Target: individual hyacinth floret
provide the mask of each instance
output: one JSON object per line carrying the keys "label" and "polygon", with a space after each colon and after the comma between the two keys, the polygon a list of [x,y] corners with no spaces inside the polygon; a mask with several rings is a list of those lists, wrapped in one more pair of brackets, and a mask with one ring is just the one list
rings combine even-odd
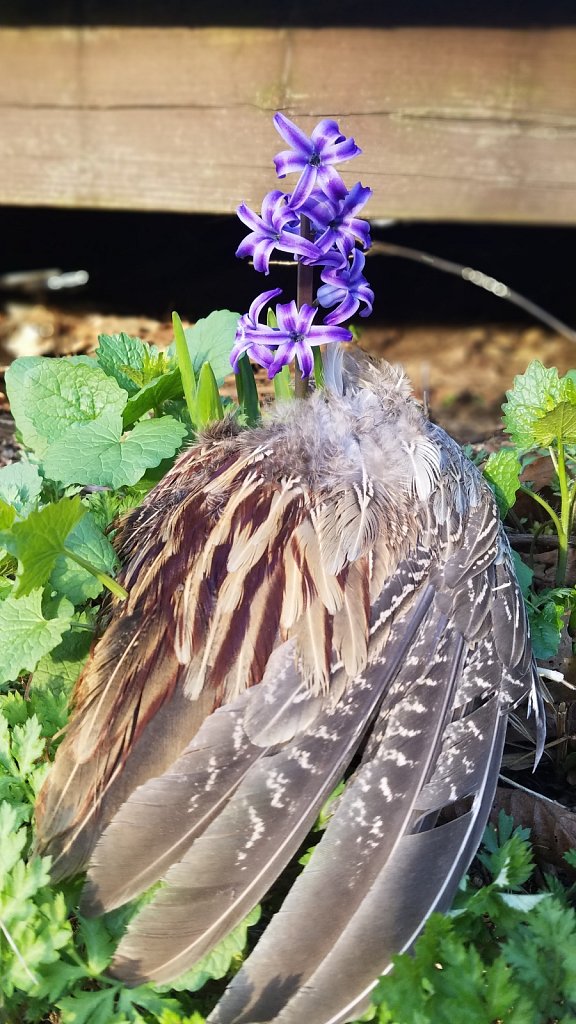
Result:
{"label": "individual hyacinth floret", "polygon": [[295,254],[313,261],[317,260],[320,255],[318,248],[310,241],[300,235],[300,217],[288,203],[288,195],[278,190],[274,190],[267,194],[262,203],[261,215],[256,214],[243,202],[237,209],[237,215],[242,222],[252,229],[240,244],[236,252],[237,257],[252,257],[255,270],[268,274],[270,257],[274,249]]}
{"label": "individual hyacinth floret", "polygon": [[312,346],[332,342],[349,342],[352,338],[351,332],[341,327],[326,325],[313,325],[313,320],[318,310],[304,303],[299,310],[295,301],[276,305],[275,315],[278,327],[259,324],[257,318],[266,303],[280,291],[276,289],[262,294],[251,304],[249,315],[242,318],[242,338],[237,340],[231,355],[231,362],[236,373],[239,359],[247,350],[258,362],[256,352],[265,347],[266,354],[261,356],[261,364],[267,368],[269,378],[274,377],[282,367],[296,359],[303,375],[307,378],[312,372],[314,363]]}
{"label": "individual hyacinth floret", "polygon": [[339,267],[326,267],[321,274],[321,278],[324,283],[318,288],[317,301],[323,308],[329,308],[337,304],[335,309],[323,320],[327,325],[340,323],[354,315],[362,302],[366,306],[358,315],[365,317],[372,313],[372,306],[374,299],[374,293],[363,274],[365,262],[365,254],[358,249],[354,249],[351,263],[347,260],[342,260]]}
{"label": "individual hyacinth floret", "polygon": [[[236,256],[252,258],[255,270],[268,275],[273,250],[292,253],[298,267],[298,300],[278,305],[271,322],[261,323],[259,317],[264,306],[280,292],[279,288],[264,292],[253,301],[248,312],[239,319],[231,362],[236,373],[240,358],[246,355],[268,371],[270,378],[295,359],[304,378],[310,376],[314,367],[314,346],[352,340],[351,332],[336,325],[349,318],[363,303],[362,317],[371,314],[374,295],[362,272],[365,261],[363,251],[371,245],[369,223],[358,216],[372,192],[357,182],[349,191],[333,165],[358,155],[361,151],[353,140],[343,136],[335,120],[323,119],[308,137],[282,113],[274,116],[275,127],[292,148],[277,155],[274,160],[278,176],[300,171],[300,177],[292,194],[274,190],[264,197],[260,215],[243,203],[237,208],[238,216],[251,230],[238,247]],[[316,301],[312,306],[314,268],[321,268],[323,284],[319,289]],[[317,305],[327,308],[336,307],[319,323],[313,324]]]}
{"label": "individual hyacinth floret", "polygon": [[322,119],[314,129],[310,138],[283,114],[277,113],[274,118],[275,127],[282,137],[293,149],[278,153],[274,160],[277,176],[283,179],[287,174],[297,171],[302,172],[292,196],[292,205],[296,210],[305,202],[314,188],[319,189],[330,198],[336,201],[346,196],[346,187],[339,174],[334,169],[333,165],[357,156],[362,152],[352,139],[347,139],[342,135],[336,122],[329,119]]}
{"label": "individual hyacinth floret", "polygon": [[314,192],[300,210],[309,218],[317,233],[315,243],[321,254],[318,263],[323,262],[323,256],[334,247],[346,257],[350,256],[357,240],[366,250],[371,246],[370,229],[368,222],[356,216],[372,194],[372,190],[357,183],[344,197],[336,202],[325,196]]}

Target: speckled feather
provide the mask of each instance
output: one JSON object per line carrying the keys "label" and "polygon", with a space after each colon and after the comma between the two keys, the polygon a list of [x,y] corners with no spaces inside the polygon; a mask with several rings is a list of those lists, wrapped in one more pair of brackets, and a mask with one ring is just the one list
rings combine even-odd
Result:
{"label": "speckled feather", "polygon": [[[133,985],[147,978],[167,982],[199,959],[261,899],[302,843],[322,804],[359,750],[363,756],[312,858],[209,1020],[216,1024],[278,1021],[282,1024],[339,1024],[361,1013],[377,977],[389,968],[391,956],[410,945],[430,912],[446,907],[479,842],[498,775],[507,708],[531,691],[534,708],[540,707],[524,609],[492,494],[456,444],[423,416],[401,371],[352,355],[329,356],[327,392],[278,407],[265,425],[239,434],[226,422],[188,451],[122,526],[119,543],[129,600],[110,604],[106,628],[76,689],[71,722],[38,803],[38,848],[53,855],[55,878],[90,866],[82,908],[92,914],[119,905],[162,877],[166,884],[131,924],[116,954],[112,973]],[[443,825],[440,813],[465,797],[467,810]]]}

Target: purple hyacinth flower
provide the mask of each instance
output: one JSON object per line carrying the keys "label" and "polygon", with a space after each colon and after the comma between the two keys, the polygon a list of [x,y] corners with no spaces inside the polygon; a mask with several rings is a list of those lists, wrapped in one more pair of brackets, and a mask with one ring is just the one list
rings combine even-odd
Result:
{"label": "purple hyacinth flower", "polygon": [[333,165],[357,156],[362,152],[352,138],[348,139],[341,133],[337,123],[329,119],[321,120],[313,130],[310,138],[282,113],[276,113],[273,120],[277,131],[293,149],[280,152],[274,159],[277,174],[280,179],[293,172],[302,172],[291,199],[291,207],[296,210],[305,202],[314,188],[318,188],[335,202],[346,196],[346,187]]}
{"label": "purple hyacinth flower", "polygon": [[277,328],[258,323],[258,315],[263,307],[279,290],[262,293],[252,304],[249,313],[240,319],[231,361],[236,373],[239,357],[245,353],[255,361],[267,369],[270,379],[286,365],[296,358],[304,377],[310,376],[314,363],[312,348],[320,344],[346,342],[352,339],[351,332],[341,327],[329,325],[312,325],[317,309],[305,304],[299,309],[294,301],[276,306]]}
{"label": "purple hyacinth flower", "polygon": [[315,245],[300,234],[300,223],[298,214],[288,205],[289,197],[277,189],[267,194],[262,203],[261,216],[255,213],[243,203],[238,206],[237,213],[240,220],[252,229],[236,250],[236,256],[241,258],[249,256],[253,257],[254,267],[258,272],[269,273],[269,260],[274,248],[313,260],[318,258],[319,252]]}
{"label": "purple hyacinth flower", "polygon": [[316,230],[315,244],[325,255],[334,245],[347,259],[358,240],[366,250],[371,244],[369,223],[356,216],[372,194],[372,190],[357,183],[344,198],[334,203],[331,199],[319,198],[315,192],[304,205],[301,212],[307,216]]}
{"label": "purple hyacinth flower", "polygon": [[325,319],[325,324],[338,324],[352,316],[358,309],[362,301],[367,307],[361,311],[359,315],[365,317],[371,314],[374,294],[362,272],[365,265],[365,254],[358,249],[354,249],[352,264],[347,262],[338,268],[327,268],[321,273],[321,278],[324,284],[318,288],[317,299],[320,305],[325,308],[338,305]]}
{"label": "purple hyacinth flower", "polygon": [[283,293],[281,288],[276,288],[260,294],[253,300],[248,313],[240,317],[236,330],[235,343],[230,355],[230,362],[235,373],[238,373],[238,364],[241,357],[247,352],[260,366],[269,366],[273,358],[273,352],[265,345],[260,345],[246,332],[256,332],[260,326],[258,322],[259,315],[264,306],[273,298]]}

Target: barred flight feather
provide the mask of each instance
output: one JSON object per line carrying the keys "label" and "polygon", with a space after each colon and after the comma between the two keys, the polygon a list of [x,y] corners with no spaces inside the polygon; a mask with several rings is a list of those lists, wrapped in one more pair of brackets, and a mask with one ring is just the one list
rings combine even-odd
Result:
{"label": "barred flight feather", "polygon": [[118,949],[111,972],[129,984],[169,980],[201,958],[261,899],[301,845],[321,806],[354,759],[356,767],[307,866],[210,1017],[211,1024],[342,1024],[363,1012],[378,975],[390,969],[392,955],[410,946],[430,912],[447,906],[478,844],[490,807],[501,759],[507,710],[530,692],[542,748],[542,712],[524,607],[492,495],[478,472],[443,431],[425,420],[400,369],[331,351],[326,368],[327,391],[277,407],[264,425],[240,433],[231,419],[217,426],[190,448],[137,509],[123,518],[117,537],[128,601],[111,600],[102,618],[102,633],[74,693],[71,721],[37,805],[38,850],[53,855],[55,878],[89,867],[82,911],[97,914],[134,897],[160,878],[166,884],[132,922]]}

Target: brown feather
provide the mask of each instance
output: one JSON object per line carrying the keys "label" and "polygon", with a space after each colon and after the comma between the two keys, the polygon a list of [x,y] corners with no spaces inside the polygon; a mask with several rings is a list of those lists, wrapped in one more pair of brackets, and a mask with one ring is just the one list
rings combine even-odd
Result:
{"label": "brown feather", "polygon": [[[117,954],[114,972],[132,984],[150,976],[167,980],[209,949],[264,894],[300,843],[324,799],[366,737],[361,760],[312,859],[210,1020],[217,1024],[275,1020],[281,1024],[338,1024],[361,1012],[378,973],[388,969],[391,955],[409,945],[432,909],[446,906],[480,838],[500,762],[505,709],[534,687],[535,672],[521,597],[491,493],[453,440],[423,418],[400,371],[353,358],[329,377],[343,389],[280,406],[266,425],[238,433],[228,424],[187,451],[138,509],[124,518],[118,538],[129,600],[110,605],[109,622],[75,691],[71,724],[38,802],[38,848],[55,856],[56,877],[79,870],[92,858],[83,909],[96,913],[135,895],[161,875],[168,884],[133,922]],[[436,826],[440,811],[465,795],[470,808],[450,825]]]}

